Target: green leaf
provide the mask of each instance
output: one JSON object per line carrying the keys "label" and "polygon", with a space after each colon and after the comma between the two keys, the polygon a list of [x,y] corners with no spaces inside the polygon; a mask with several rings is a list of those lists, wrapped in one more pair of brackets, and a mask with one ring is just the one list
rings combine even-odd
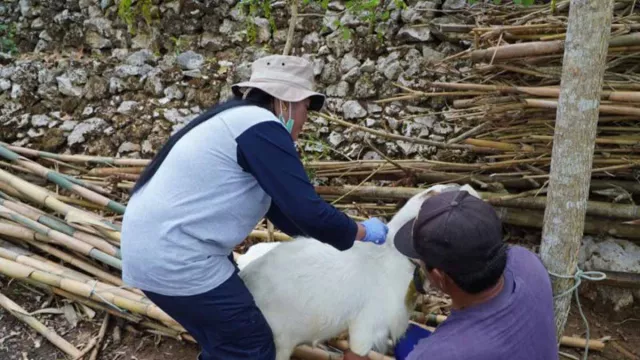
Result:
{"label": "green leaf", "polygon": [[350,29],[346,27],[343,27],[342,30],[343,39],[345,40],[349,40],[350,39],[352,34],[351,33]]}
{"label": "green leaf", "polygon": [[500,5],[502,2],[502,0],[493,0],[493,3],[496,5]]}

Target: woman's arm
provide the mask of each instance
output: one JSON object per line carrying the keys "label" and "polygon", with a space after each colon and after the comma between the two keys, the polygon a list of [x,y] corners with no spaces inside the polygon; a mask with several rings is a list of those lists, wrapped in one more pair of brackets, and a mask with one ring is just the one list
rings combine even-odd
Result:
{"label": "woman's arm", "polygon": [[317,194],[306,173],[296,151],[290,135],[282,125],[273,121],[265,121],[248,129],[235,139],[238,145],[237,156],[239,165],[254,176],[265,192],[271,196],[273,205],[268,214],[269,219],[279,228],[292,235],[306,235],[327,243],[341,250],[349,249],[355,240],[363,239],[366,234],[364,227],[351,219],[345,214],[326,202]]}

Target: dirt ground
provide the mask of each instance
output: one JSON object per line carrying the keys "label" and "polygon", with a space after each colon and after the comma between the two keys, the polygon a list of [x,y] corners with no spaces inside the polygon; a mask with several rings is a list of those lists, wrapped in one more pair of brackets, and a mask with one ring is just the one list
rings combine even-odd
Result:
{"label": "dirt ground", "polygon": [[[159,360],[196,359],[199,350],[197,345],[147,333],[138,333],[125,324],[117,321],[112,318],[105,341],[98,357],[101,360]],[[597,339],[607,336],[611,337],[603,353],[590,351],[588,359],[599,360],[616,360],[640,358],[640,311],[636,311],[636,318],[630,317],[625,319],[609,320],[606,314],[594,311],[593,304],[589,304],[588,300],[584,300],[586,313],[591,328],[592,338]],[[62,360],[68,358],[48,341],[4,310],[0,308],[0,360]],[[99,312],[91,319],[79,311],[79,318],[75,327],[64,314],[37,314],[39,320],[77,347],[82,349],[98,332],[105,313]],[[57,297],[51,300],[48,295],[26,287],[15,281],[10,282],[5,278],[0,278],[0,288],[4,294],[30,312],[40,309],[43,303],[47,309],[63,308],[67,300]],[[565,335],[585,337],[584,326],[574,303]],[[582,351],[562,347],[562,351],[582,359]]]}

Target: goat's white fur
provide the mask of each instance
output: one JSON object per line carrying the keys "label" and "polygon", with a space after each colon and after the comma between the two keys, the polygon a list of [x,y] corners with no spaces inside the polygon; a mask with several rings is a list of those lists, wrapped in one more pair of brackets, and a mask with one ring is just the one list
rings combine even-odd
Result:
{"label": "goat's white fur", "polygon": [[413,275],[414,266],[406,257],[399,253],[393,244],[394,235],[405,223],[416,217],[423,201],[437,193],[456,189],[465,190],[474,196],[480,197],[470,186],[435,185],[412,197],[396,214],[388,224],[389,230],[385,245],[377,245],[357,241],[350,250],[340,251],[315,239],[301,237],[285,243],[263,243],[254,245],[238,259],[240,274],[273,331],[277,352],[276,360],[288,360],[296,346],[304,343],[313,344],[338,336],[341,332],[348,330],[351,351],[363,357],[371,350],[384,351],[389,337],[394,341],[402,336],[408,325],[410,310],[405,302],[405,296]]}

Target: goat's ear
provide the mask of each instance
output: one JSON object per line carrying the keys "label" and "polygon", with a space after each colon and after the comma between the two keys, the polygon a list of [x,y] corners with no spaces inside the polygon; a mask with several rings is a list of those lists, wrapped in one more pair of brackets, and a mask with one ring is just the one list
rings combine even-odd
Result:
{"label": "goat's ear", "polygon": [[481,197],[478,192],[469,185],[467,184],[466,184],[459,189],[462,191],[466,191],[473,196],[477,198],[481,198]]}

